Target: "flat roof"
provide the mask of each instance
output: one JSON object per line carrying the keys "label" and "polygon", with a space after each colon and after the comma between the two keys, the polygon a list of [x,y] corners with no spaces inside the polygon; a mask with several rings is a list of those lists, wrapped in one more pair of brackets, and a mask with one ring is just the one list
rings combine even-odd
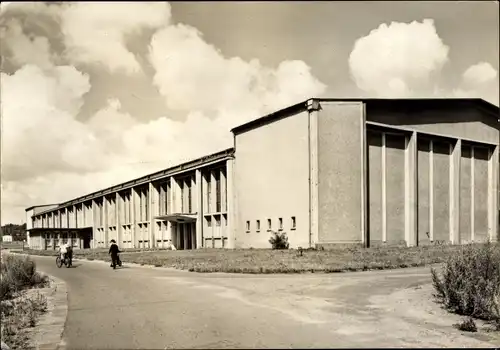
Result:
{"label": "flat roof", "polygon": [[306,110],[310,101],[325,102],[361,102],[370,105],[385,105],[390,104],[397,107],[408,106],[414,106],[419,105],[423,107],[426,106],[435,108],[446,107],[461,105],[470,105],[476,108],[484,111],[493,117],[494,116],[498,122],[500,112],[500,108],[480,98],[392,98],[394,99],[386,98],[311,98],[309,99],[259,118],[233,128],[231,131],[235,135],[258,127],[300,112]]}
{"label": "flat roof", "polygon": [[[76,198],[59,204],[54,204],[58,207],[48,209],[32,216],[37,216],[43,214],[72,205],[88,201],[97,197],[106,195],[115,192],[126,189],[152,181],[158,180],[162,178],[181,171],[187,171],[207,164],[225,159],[233,156],[234,152],[234,148],[229,148],[224,150],[182,163],[160,171],[150,174],[116,185],[82,196]],[[44,205],[30,207],[40,207]],[[26,209],[27,212],[30,209]]]}
{"label": "flat roof", "polygon": [[73,228],[32,228],[27,231],[33,232],[31,231],[85,231],[93,228],[90,225],[89,227]]}

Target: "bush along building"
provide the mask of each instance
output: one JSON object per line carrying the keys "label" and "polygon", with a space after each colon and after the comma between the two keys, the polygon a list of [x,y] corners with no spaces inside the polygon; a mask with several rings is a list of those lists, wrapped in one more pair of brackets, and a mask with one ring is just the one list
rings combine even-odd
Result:
{"label": "bush along building", "polygon": [[34,249],[54,249],[59,243],[71,241],[75,248],[106,247],[113,238],[124,248],[166,248],[187,249],[210,248],[269,248],[271,234],[286,232],[290,248],[323,247],[348,244],[368,246],[385,245],[417,246],[438,242],[456,244],[499,239],[499,108],[481,99],[325,99],[313,98],[234,128],[234,147],[223,151],[59,204],[26,208],[28,245]]}

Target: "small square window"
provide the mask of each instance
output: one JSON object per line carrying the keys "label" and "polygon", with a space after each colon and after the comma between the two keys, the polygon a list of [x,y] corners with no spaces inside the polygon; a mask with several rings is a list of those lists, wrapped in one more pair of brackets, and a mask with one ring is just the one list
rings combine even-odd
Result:
{"label": "small square window", "polygon": [[283,219],[281,218],[279,218],[279,230],[283,230]]}
{"label": "small square window", "polygon": [[250,230],[250,221],[246,221],[246,231],[249,232]]}
{"label": "small square window", "polygon": [[272,224],[271,219],[268,219],[268,231],[271,231],[272,228]]}
{"label": "small square window", "polygon": [[260,231],[260,220],[256,220],[256,230],[257,232]]}
{"label": "small square window", "polygon": [[296,217],[292,216],[291,219],[291,229],[294,230],[296,229]]}

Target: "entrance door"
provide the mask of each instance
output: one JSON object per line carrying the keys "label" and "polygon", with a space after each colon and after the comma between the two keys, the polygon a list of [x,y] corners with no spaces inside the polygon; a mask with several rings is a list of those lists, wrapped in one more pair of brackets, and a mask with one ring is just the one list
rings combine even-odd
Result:
{"label": "entrance door", "polygon": [[178,227],[179,227],[178,234],[179,232],[178,243],[178,249],[182,250],[185,249],[184,239],[185,229],[185,225],[183,224],[179,224]]}
{"label": "entrance door", "polygon": [[196,249],[196,224],[194,223],[190,223],[191,229],[191,249]]}
{"label": "entrance door", "polygon": [[180,250],[185,250],[196,249],[195,223],[178,223],[177,236],[175,240],[177,244],[176,248]]}
{"label": "entrance door", "polygon": [[90,249],[91,233],[91,231],[84,231],[86,232],[82,233],[83,243],[83,249]]}

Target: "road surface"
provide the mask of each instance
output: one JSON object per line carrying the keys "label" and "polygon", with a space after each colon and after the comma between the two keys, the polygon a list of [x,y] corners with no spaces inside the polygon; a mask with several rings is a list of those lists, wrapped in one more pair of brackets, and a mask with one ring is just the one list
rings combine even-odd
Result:
{"label": "road surface", "polygon": [[457,319],[449,316],[431,302],[430,276],[428,268],[337,274],[277,275],[200,274],[161,268],[129,267],[113,270],[105,262],[74,261],[75,268],[57,268],[53,257],[34,257],[40,270],[66,281],[68,290],[68,314],[63,335],[65,349],[106,349],[239,348],[422,347],[493,347],[493,343],[465,336],[451,326]]}

